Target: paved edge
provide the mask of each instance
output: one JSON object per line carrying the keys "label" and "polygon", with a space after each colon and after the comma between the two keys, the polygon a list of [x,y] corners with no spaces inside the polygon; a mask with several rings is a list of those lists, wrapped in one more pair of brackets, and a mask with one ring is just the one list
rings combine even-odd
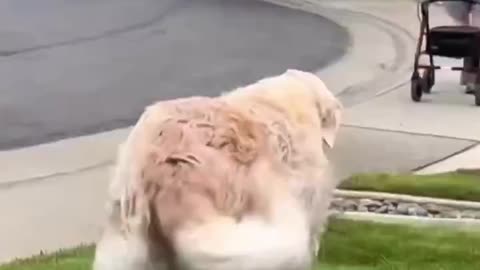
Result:
{"label": "paved edge", "polygon": [[125,139],[131,127],[123,129],[119,129],[111,131],[67,139],[35,146],[5,151],[0,151],[0,163],[6,169],[0,170],[0,187],[8,186],[15,183],[43,179],[63,174],[68,174],[108,165],[113,162],[117,151],[118,144]]}
{"label": "paved edge", "polygon": [[405,202],[409,202],[425,204],[430,203],[443,206],[459,208],[465,208],[469,209],[480,210],[480,202],[466,201],[460,201],[448,199],[441,199],[437,198],[416,196],[400,194],[387,193],[379,192],[359,191],[343,190],[338,189],[334,191],[334,196],[346,198],[359,198],[382,199],[389,199],[401,201]]}
{"label": "paved edge", "polygon": [[450,218],[441,219],[424,217],[408,216],[394,215],[358,212],[331,212],[330,217],[349,220],[360,221],[370,221],[388,224],[408,225],[419,226],[439,226],[457,229],[480,230],[480,220],[470,219],[448,219]]}

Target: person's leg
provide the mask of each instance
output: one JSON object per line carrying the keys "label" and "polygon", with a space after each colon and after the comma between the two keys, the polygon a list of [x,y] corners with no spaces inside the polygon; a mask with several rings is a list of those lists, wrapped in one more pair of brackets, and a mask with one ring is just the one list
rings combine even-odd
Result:
{"label": "person's leg", "polygon": [[476,77],[477,77],[475,73],[471,72],[471,69],[475,68],[474,67],[474,62],[479,62],[474,59],[470,57],[466,57],[465,59],[464,57],[464,63],[463,67],[464,69],[461,73],[461,77],[460,82],[461,80],[461,85],[465,85],[466,87],[465,93],[469,94],[474,93]]}
{"label": "person's leg", "polygon": [[475,26],[480,27],[480,4],[473,4],[471,8],[471,25]]}
{"label": "person's leg", "polygon": [[[470,12],[472,7],[471,4],[462,2],[445,2],[444,6],[448,15],[452,17],[458,24],[463,25],[470,25]],[[472,59],[468,58],[463,58],[463,66],[464,70],[461,72],[460,79],[460,85],[467,85],[467,92],[469,92],[469,88],[471,88],[471,83],[475,76],[467,71],[472,68],[472,63],[473,63]]]}
{"label": "person's leg", "polygon": [[[465,59],[464,64],[464,68],[467,68],[466,72],[462,72],[462,80],[466,85],[466,93],[473,94],[475,90],[479,85],[480,74],[479,67],[479,61],[478,57],[474,58]],[[480,27],[480,5],[475,4],[472,5],[470,10],[471,14],[470,21],[470,25]],[[467,69],[478,69],[475,72]]]}
{"label": "person's leg", "polygon": [[469,3],[461,2],[446,2],[443,4],[446,10],[447,14],[455,20],[461,25],[468,25],[469,23],[469,17],[470,5]]}

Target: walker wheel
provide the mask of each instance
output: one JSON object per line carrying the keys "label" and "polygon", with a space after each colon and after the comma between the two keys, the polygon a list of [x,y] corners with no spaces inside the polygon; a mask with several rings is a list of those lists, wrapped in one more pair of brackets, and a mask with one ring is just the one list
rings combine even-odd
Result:
{"label": "walker wheel", "polygon": [[423,91],[424,93],[425,84],[423,80],[419,77],[415,78],[412,78],[411,81],[411,99],[416,102],[419,102],[421,99]]}
{"label": "walker wheel", "polygon": [[426,69],[423,71],[423,75],[421,76],[422,80],[423,81],[424,81],[426,85],[425,86],[423,89],[423,92],[428,94],[431,93],[431,90],[435,82],[435,77],[434,70],[432,69]]}

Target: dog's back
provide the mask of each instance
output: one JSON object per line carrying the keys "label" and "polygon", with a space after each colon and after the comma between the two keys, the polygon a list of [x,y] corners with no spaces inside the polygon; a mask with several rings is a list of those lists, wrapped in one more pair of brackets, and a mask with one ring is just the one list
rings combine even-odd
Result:
{"label": "dog's back", "polygon": [[[135,201],[147,197],[150,207],[137,210],[150,218],[144,220],[154,231],[148,230],[145,245],[148,260],[154,260],[150,254],[154,253],[169,257],[163,259],[171,269],[240,270],[244,269],[281,270],[306,269],[311,262],[311,253],[306,244],[309,240],[307,223],[303,209],[291,195],[287,186],[288,175],[272,155],[267,143],[268,137],[263,124],[254,121],[246,115],[216,99],[204,98],[191,98],[167,102],[162,102],[147,109],[125,144],[122,154],[127,155],[119,165],[129,167],[116,170],[122,173],[122,177],[127,178],[125,193],[129,205],[138,205]],[[113,247],[101,242],[97,251],[96,261],[108,261],[105,249]],[[133,229],[134,234],[126,232],[124,237],[137,239],[139,230]],[[98,264],[97,270],[116,270],[105,264]],[[141,261],[143,257],[133,252],[137,261]],[[142,228],[146,225],[138,222],[133,225]],[[122,222],[130,225],[127,215]]]}

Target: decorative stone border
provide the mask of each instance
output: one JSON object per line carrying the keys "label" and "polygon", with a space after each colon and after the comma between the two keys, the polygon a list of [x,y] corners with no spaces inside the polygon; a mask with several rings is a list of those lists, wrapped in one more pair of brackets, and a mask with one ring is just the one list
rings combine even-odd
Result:
{"label": "decorative stone border", "polygon": [[348,212],[366,213],[387,215],[394,216],[424,217],[436,219],[459,219],[480,220],[480,202],[460,201],[405,195],[385,193],[336,190],[334,196],[334,198],[330,206],[331,211],[343,213]]}

